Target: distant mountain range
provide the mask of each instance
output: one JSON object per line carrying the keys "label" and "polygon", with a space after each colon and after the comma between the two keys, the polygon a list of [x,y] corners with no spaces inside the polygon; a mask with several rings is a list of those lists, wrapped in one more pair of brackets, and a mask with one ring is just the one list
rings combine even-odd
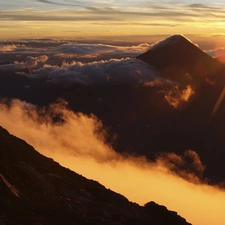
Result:
{"label": "distant mountain range", "polygon": [[160,206],[153,202],[149,202],[143,207],[128,201],[125,197],[110,190],[95,181],[87,179],[67,169],[62,167],[51,159],[45,157],[37,152],[29,145],[26,142],[11,135],[0,126],[0,220],[0,224],[16,225],[21,224],[28,225],[33,224],[60,225],[64,224],[68,225],[73,224],[82,225],[86,224],[95,225],[133,225],[141,224],[170,225],[188,225],[189,223],[175,212],[167,210],[165,206]]}

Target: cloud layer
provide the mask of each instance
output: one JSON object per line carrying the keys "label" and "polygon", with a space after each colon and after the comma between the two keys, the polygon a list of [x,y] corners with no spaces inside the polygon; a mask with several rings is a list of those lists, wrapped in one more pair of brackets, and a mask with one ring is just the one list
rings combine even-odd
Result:
{"label": "cloud layer", "polygon": [[136,59],[126,58],[128,59],[113,59],[105,61],[101,61],[88,63],[73,62],[70,64],[64,63],[60,66],[54,66],[46,65],[42,68],[37,69],[33,71],[34,72],[28,76],[33,77],[41,77],[46,79],[46,82],[49,82],[66,86],[69,86],[73,84],[77,84],[91,86],[95,86],[111,84],[112,85],[124,84],[141,85],[148,81],[153,80],[157,78],[160,79],[156,71],[146,66],[146,64]]}
{"label": "cloud layer", "polygon": [[35,39],[37,40],[29,39],[31,40],[9,41],[4,41],[0,42],[0,52],[4,55],[9,57],[11,55],[13,59],[13,55],[30,56],[38,56],[44,53],[50,57],[64,59],[71,59],[75,60],[78,59],[82,61],[86,59],[90,60],[97,59],[99,60],[107,58],[118,58],[135,57],[147,50],[152,46],[146,43],[135,43],[135,44],[127,42],[122,43],[114,41],[106,43],[91,43],[91,41],[87,42],[83,41],[83,43],[69,40],[59,41],[61,40],[43,39]]}
{"label": "cloud layer", "polygon": [[[163,154],[159,157],[157,162],[149,162],[145,158],[129,156],[124,156],[117,153],[106,143],[105,138],[106,133],[100,121],[92,115],[76,114],[66,108],[66,102],[60,102],[52,105],[47,108],[39,109],[27,103],[14,100],[10,105],[0,104],[0,124],[7,129],[13,134],[25,140],[43,154],[56,160],[61,164],[89,178],[97,180],[107,187],[124,195],[133,201],[143,204],[151,200],[161,204],[165,205],[170,209],[176,211],[194,225],[212,225],[210,224],[224,225],[225,221],[223,205],[225,204],[225,191],[200,182],[199,177],[204,168],[196,152],[189,150],[184,153],[184,156],[179,156],[173,153]],[[183,177],[193,182],[190,182],[177,176],[181,171]],[[57,123],[53,122],[58,116],[62,117]]]}
{"label": "cloud layer", "polygon": [[10,52],[16,49],[17,47],[17,46],[13,44],[11,45],[5,45],[1,44],[0,47],[0,52]]}
{"label": "cloud layer", "polygon": [[[147,1],[143,0],[139,1],[134,0],[118,1],[87,1],[83,2],[79,1],[57,0],[45,0],[17,1],[13,0],[10,5],[8,2],[2,2],[0,13],[0,22],[1,20],[0,30],[3,30],[2,38],[36,37],[47,37],[51,36],[58,37],[81,37],[86,39],[88,37],[105,37],[109,39],[113,36],[120,38],[124,33],[127,37],[134,35],[169,34],[176,33],[178,28],[180,33],[189,34],[200,34],[206,36],[213,35],[213,33],[222,34],[224,33],[223,25],[224,21],[225,4],[221,1],[212,2],[208,1],[203,4],[197,4],[191,1],[181,3],[177,1]],[[12,20],[14,25],[12,27]]]}
{"label": "cloud layer", "polygon": [[61,57],[67,57],[67,53],[70,56],[83,58],[96,58],[104,54],[111,55],[120,55],[123,57],[124,55],[135,56],[142,53],[150,48],[150,45],[146,43],[144,43],[134,46],[117,46],[102,44],[65,44],[60,46],[56,49],[54,50],[59,53],[56,53],[56,56],[62,54],[64,55]]}
{"label": "cloud layer", "polygon": [[[52,9],[50,9],[49,5],[44,5],[47,7],[36,7],[32,9],[28,10],[25,8],[19,10],[14,8],[15,9],[1,10],[0,13],[0,19],[8,21],[16,20],[25,21],[126,21],[136,16],[137,20],[135,21],[142,21],[150,18],[165,21],[165,17],[172,21],[187,21],[188,18],[192,20],[198,18],[199,20],[206,19],[210,22],[213,18],[216,21],[220,21],[223,17],[224,9],[225,5],[221,6],[213,4],[181,4],[169,2],[166,4],[161,3],[155,4],[152,2],[144,2],[137,4],[137,2],[133,4],[131,3],[125,2],[121,4],[110,3],[106,4],[93,4],[93,2],[86,2],[86,4],[82,4],[80,3],[79,7],[70,7],[72,5],[65,5],[68,7],[62,8],[63,2],[62,4],[58,2],[54,1],[41,1],[47,3],[54,3],[59,6]],[[51,14],[46,14],[46,12],[51,12]],[[125,7],[129,4],[129,8]],[[75,4],[74,4],[74,6],[79,6]],[[57,14],[59,15],[60,12],[60,18]]]}
{"label": "cloud layer", "polygon": [[27,55],[25,62],[21,62],[15,61],[14,63],[4,64],[0,65],[0,71],[4,72],[7,71],[16,71],[24,69],[31,69],[37,66],[39,66],[44,63],[48,60],[48,56],[44,55],[36,57],[28,56]]}
{"label": "cloud layer", "polygon": [[[45,47],[45,43],[50,43],[51,46],[48,55],[34,56],[26,56],[24,61],[20,62],[16,61],[0,65],[0,72],[14,71],[19,76],[25,76],[31,79],[42,79],[42,81],[63,87],[68,87],[74,85],[91,86],[114,85],[127,85],[135,87],[141,86],[150,87],[160,87],[161,91],[165,93],[164,96],[166,100],[172,107],[177,108],[182,104],[189,101],[194,93],[193,87],[189,85],[182,89],[179,84],[163,78],[160,75],[155,69],[144,62],[135,58],[121,58],[121,56],[128,55],[135,55],[139,54],[151,46],[148,44],[144,44],[119,46],[103,44],[69,43],[55,42],[50,40],[42,41],[29,44],[28,51],[34,47],[36,52],[43,50]],[[91,58],[92,62],[84,62],[73,60],[76,56],[89,61]],[[110,58],[109,60],[103,60],[93,61],[93,58],[106,58]],[[27,43],[21,45],[21,43],[17,46],[24,46],[22,51],[26,51]],[[17,54],[22,53],[18,48],[13,51]],[[113,56],[117,56],[119,59],[111,58]],[[69,60],[69,62],[63,61],[64,59]],[[59,59],[58,64],[54,62]],[[67,56],[72,57],[68,59],[65,57]]]}

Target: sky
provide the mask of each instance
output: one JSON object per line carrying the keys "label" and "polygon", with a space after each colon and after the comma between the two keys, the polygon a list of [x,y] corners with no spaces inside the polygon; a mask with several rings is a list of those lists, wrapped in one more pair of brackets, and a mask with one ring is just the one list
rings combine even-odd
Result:
{"label": "sky", "polygon": [[225,4],[223,0],[206,0],[202,3],[196,0],[182,0],[184,1],[170,0],[159,1],[153,0],[96,0],[92,1],[88,0],[83,1],[69,0],[12,0],[10,1],[0,0],[0,25],[1,39],[34,38],[72,38],[89,39],[100,38],[104,39],[128,37],[132,40],[143,41],[147,36],[168,35],[178,33],[195,37],[202,38],[221,38],[225,33]]}

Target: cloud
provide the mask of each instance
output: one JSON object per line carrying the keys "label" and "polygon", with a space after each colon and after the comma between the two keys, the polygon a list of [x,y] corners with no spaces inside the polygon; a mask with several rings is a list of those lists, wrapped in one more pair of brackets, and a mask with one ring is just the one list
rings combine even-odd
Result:
{"label": "cloud", "polygon": [[70,43],[70,41],[61,41],[50,39],[26,39],[24,40],[20,39],[22,40],[12,41],[0,41],[0,51],[2,51],[2,54],[12,55],[13,54],[21,54],[25,56],[34,55],[39,56],[37,55],[41,55],[44,53],[50,55],[56,53],[56,49],[61,45],[68,43]]}
{"label": "cloud", "polygon": [[43,54],[43,53],[60,58],[74,58],[85,59],[98,58],[111,57],[109,56],[122,58],[125,57],[135,57],[140,54],[149,49],[150,45],[147,43],[142,43],[134,45],[128,43],[124,46],[112,44],[92,43],[78,43],[74,41],[68,40],[62,41],[47,39],[40,39],[34,40],[25,40],[10,42],[3,42],[0,45],[0,50],[5,51],[3,52],[9,51],[13,54],[21,54],[25,55],[34,54]]}
{"label": "cloud", "polygon": [[[161,77],[159,72],[144,62],[135,58],[127,58],[104,60],[95,61],[84,63],[77,61],[72,61],[74,56],[78,54],[81,59],[82,55],[86,59],[94,57],[98,57],[97,54],[101,57],[105,57],[107,54],[111,59],[111,55],[120,55],[133,54],[149,47],[149,44],[141,44],[134,46],[117,46],[102,44],[85,44],[64,44],[55,48],[52,52],[60,52],[56,57],[63,57],[71,60],[71,62],[64,62],[60,65],[50,65],[45,63],[49,58],[48,56],[44,55],[36,57],[28,56],[24,62],[17,62],[5,65],[0,65],[0,71],[15,71],[18,76],[26,76],[31,79],[35,78],[36,79],[40,78],[47,83],[49,83],[63,87],[68,87],[73,85],[92,86],[115,85],[129,85],[135,87],[141,86],[150,87],[159,87],[161,93],[163,92],[166,100],[170,105],[177,109],[178,109],[181,104],[189,101],[190,97],[194,94],[193,88],[189,84],[184,90],[176,83]],[[25,71],[21,73],[21,69],[27,69],[30,71]]]}
{"label": "cloud", "polygon": [[157,72],[150,67],[142,61],[135,59],[128,58],[124,59],[115,59],[105,60],[87,63],[76,62],[68,63],[64,63],[60,66],[55,66],[45,65],[41,68],[35,69],[32,73],[27,76],[31,77],[38,78],[38,77],[45,78],[46,82],[50,82],[56,84],[60,84],[65,86],[69,86],[75,84],[94,86],[105,85],[109,84],[114,85],[122,84],[135,85],[141,85],[146,82],[151,81],[157,78],[163,82],[163,78],[159,77]]}
{"label": "cloud", "polygon": [[39,64],[45,63],[48,59],[48,56],[44,55],[37,57],[28,56],[26,59],[25,66],[27,68],[31,68],[35,67]]}
{"label": "cloud", "polygon": [[[73,22],[86,21],[92,22],[99,21],[122,21],[127,22],[125,21],[131,20],[135,17],[135,22],[140,22],[152,20],[153,24],[161,20],[165,22],[165,18],[167,18],[167,22],[170,21],[183,21],[187,22],[187,20],[191,21],[197,19],[207,21],[211,19],[215,21],[219,21],[223,20],[222,12],[224,14],[224,8],[210,7],[212,8],[204,8],[204,10],[199,10],[196,12],[195,8],[185,5],[179,5],[163,7],[147,7],[143,5],[138,5],[140,6],[126,8],[118,7],[112,7],[92,6],[75,9],[57,9],[51,10],[36,9],[8,10],[0,10],[0,20],[11,21],[73,21]],[[205,11],[207,10],[211,12],[210,14]],[[155,10],[149,10],[150,8]],[[154,20],[157,19],[158,21]]]}
{"label": "cloud", "polygon": [[[127,22],[123,21],[125,22],[109,22],[109,25],[115,26],[123,24],[123,25],[128,26],[139,26],[156,27],[174,27],[185,26],[184,24],[180,23],[177,22],[176,24],[174,23],[169,22],[165,21],[160,23],[158,22],[150,22],[149,24],[149,21],[143,22],[135,22],[137,21],[131,22]],[[94,25],[104,25],[104,22],[93,22],[95,23],[91,23]]]}
{"label": "cloud", "polygon": [[[148,87],[162,87],[162,89],[165,89],[165,87],[168,88],[168,87],[173,88],[173,86],[175,86],[179,85],[175,82],[170,80],[158,79],[157,78],[151,81],[147,81],[143,83],[143,86]],[[169,92],[166,90],[162,91],[165,92]]]}
{"label": "cloud", "polygon": [[[126,196],[129,200],[144,204],[150,200],[166,206],[171,210],[176,211],[194,225],[224,225],[225,221],[223,205],[225,204],[225,194],[224,190],[193,180],[193,183],[189,181],[192,176],[188,176],[189,172],[199,175],[205,169],[195,151],[187,150],[182,157],[173,153],[164,154],[155,162],[151,162],[143,157],[135,157],[128,155],[125,156],[118,153],[106,142],[106,132],[100,121],[93,115],[85,115],[81,113],[75,113],[67,109],[66,103],[61,101],[45,108],[39,108],[24,102],[14,100],[7,106],[3,101],[0,105],[0,124],[13,134],[23,139],[33,146],[41,153],[56,160],[62,165],[75,171],[91,179],[97,180],[107,187]],[[177,175],[180,171],[185,171],[189,182]]]}
{"label": "cloud", "polygon": [[[106,2],[98,1],[85,1],[81,3],[76,1],[50,0],[40,0],[38,4],[33,5],[27,2],[25,7],[12,6],[4,7],[0,12],[0,21],[8,24],[7,27],[0,28],[7,31],[3,34],[5,38],[10,37],[16,33],[21,37],[31,36],[53,36],[64,37],[69,35],[72,37],[73,34],[69,34],[70,30],[80,30],[76,36],[85,38],[94,36],[97,37],[101,36],[107,38],[114,35],[120,37],[126,32],[127,36],[140,34],[144,35],[152,33],[150,30],[145,30],[146,26],[150,26],[156,28],[154,33],[157,33],[159,28],[163,26],[163,33],[170,34],[176,32],[178,26],[181,33],[199,33],[196,27],[201,27],[200,34],[208,35],[210,29],[221,30],[223,26],[225,9],[224,5],[214,4],[194,4],[180,3],[176,1],[149,1],[143,1],[139,2],[131,1],[124,1],[120,2],[110,1]],[[10,27],[12,21],[14,21],[14,27]],[[56,21],[58,26],[54,26]],[[24,27],[24,24],[30,28]],[[207,28],[205,25],[207,22]]]}
{"label": "cloud", "polygon": [[209,5],[206,4],[197,3],[193,4],[190,4],[186,6],[192,9],[192,10],[196,10],[201,11],[201,10],[207,12],[211,11],[212,12],[223,12],[224,10],[225,9],[221,6],[215,5],[210,4],[212,5],[207,4]]}
{"label": "cloud", "polygon": [[164,96],[168,103],[175,108],[178,108],[182,103],[187,102],[194,93],[193,86],[192,88],[189,84],[185,89],[181,90],[181,88],[177,85],[176,85],[166,93],[165,96]]}
{"label": "cloud", "polygon": [[212,57],[216,57],[225,56],[225,48],[223,47],[221,47],[213,50],[209,50],[205,51],[206,53]]}
{"label": "cloud", "polygon": [[58,47],[53,51],[59,52],[56,55],[62,54],[67,55],[65,54],[74,55],[74,57],[95,58],[100,56],[104,54],[111,55],[132,55],[136,56],[149,49],[150,45],[146,43],[144,43],[134,46],[119,46],[103,44],[92,44],[79,43],[75,44],[65,44]]}
{"label": "cloud", "polygon": [[0,70],[1,72],[12,71],[16,71],[20,70],[24,68],[24,64],[22,63],[12,63],[10,64],[6,64],[0,65]]}
{"label": "cloud", "polygon": [[191,150],[185,150],[183,157],[182,155],[178,155],[172,152],[173,153],[167,153],[165,152],[160,154],[157,158],[157,163],[165,165],[168,168],[172,171],[184,178],[193,182],[199,183],[201,181],[205,167],[202,163],[198,155],[195,151]]}
{"label": "cloud", "polygon": [[193,4],[189,4],[188,7],[195,8],[208,8],[208,6],[203,4],[197,3]]}
{"label": "cloud", "polygon": [[[161,77],[159,72],[144,62],[135,58],[128,58],[103,60],[84,63],[77,61],[67,62],[63,62],[62,65],[50,65],[44,63],[48,60],[48,56],[45,55],[37,57],[28,56],[24,62],[16,62],[5,65],[0,65],[0,71],[15,71],[18,76],[26,76],[32,79],[41,79],[47,83],[49,83],[63,87],[69,87],[73,85],[91,86],[124,85],[129,85],[135,87],[143,86],[148,87],[158,87],[161,93],[164,93],[164,97],[170,105],[177,109],[185,102],[188,102],[190,98],[194,93],[193,87],[189,85],[184,89],[177,83]],[[130,52],[140,51],[140,49],[148,47],[148,44],[142,44],[135,46],[119,46],[117,47],[109,45],[100,45],[92,44],[94,45],[87,44],[89,45],[80,44],[82,45],[62,45],[62,51],[68,52],[68,57],[74,57],[74,53],[77,52],[87,59],[89,57],[96,57],[98,51],[101,57],[105,54],[109,54],[109,55],[118,53],[124,54]],[[27,69],[30,71],[25,71],[21,73],[21,69]],[[65,53],[60,53],[59,57],[63,57]]]}
{"label": "cloud", "polygon": [[14,51],[17,47],[17,46],[13,44],[11,45],[0,45],[0,52],[9,52]]}
{"label": "cloud", "polygon": [[80,57],[84,57],[86,56],[89,58],[95,58],[99,56],[99,54],[104,53],[115,51],[116,47],[114,46],[99,44],[66,44],[58,47],[56,51],[63,53],[73,54]]}
{"label": "cloud", "polygon": [[42,0],[37,0],[38,2],[50,4],[62,6],[78,6],[82,5],[82,3],[78,1],[73,1],[73,4],[65,3],[63,2],[65,1],[55,2],[57,1]]}
{"label": "cloud", "polygon": [[55,21],[53,22],[60,21],[64,22],[66,21],[79,22],[79,21],[83,22],[84,21],[108,21],[112,20],[114,21],[118,21],[121,19],[116,19],[111,16],[106,14],[107,13],[97,15],[94,13],[90,12],[90,10],[86,9],[78,10],[80,9],[73,9],[75,10],[69,9],[48,10],[34,9],[24,9],[20,10],[0,10],[0,20],[5,21]]}
{"label": "cloud", "polygon": [[30,69],[35,67],[46,62],[48,59],[49,58],[45,55],[41,55],[43,56],[36,57],[28,56],[25,61],[26,62],[20,62],[16,61],[13,63],[0,65],[0,71],[4,71],[2,72],[9,71],[17,71],[23,69]]}
{"label": "cloud", "polygon": [[88,54],[83,55],[79,55],[71,53],[58,53],[54,55],[56,57],[63,60],[72,59],[78,58],[81,59],[92,59],[97,57],[100,55],[95,54],[97,55],[93,54],[87,55]]}

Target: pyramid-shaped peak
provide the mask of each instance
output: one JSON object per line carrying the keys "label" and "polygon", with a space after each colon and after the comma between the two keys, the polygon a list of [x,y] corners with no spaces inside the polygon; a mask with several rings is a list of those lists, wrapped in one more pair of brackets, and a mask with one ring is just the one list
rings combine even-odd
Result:
{"label": "pyramid-shaped peak", "polygon": [[164,47],[173,45],[179,42],[183,42],[184,41],[193,43],[184,36],[180,34],[174,34],[176,35],[172,35],[168,37],[167,38],[160,41],[154,44],[151,48],[151,50]]}
{"label": "pyramid-shaped peak", "polygon": [[160,71],[162,71],[161,75],[167,78],[169,78],[175,81],[180,81],[183,77],[184,74],[188,73],[199,77],[209,75],[214,75],[219,73],[223,69],[224,65],[223,65],[208,55],[200,49],[192,42],[182,35],[175,34],[159,42],[154,45],[147,51],[137,57],[137,58],[147,63],[155,68]]}

